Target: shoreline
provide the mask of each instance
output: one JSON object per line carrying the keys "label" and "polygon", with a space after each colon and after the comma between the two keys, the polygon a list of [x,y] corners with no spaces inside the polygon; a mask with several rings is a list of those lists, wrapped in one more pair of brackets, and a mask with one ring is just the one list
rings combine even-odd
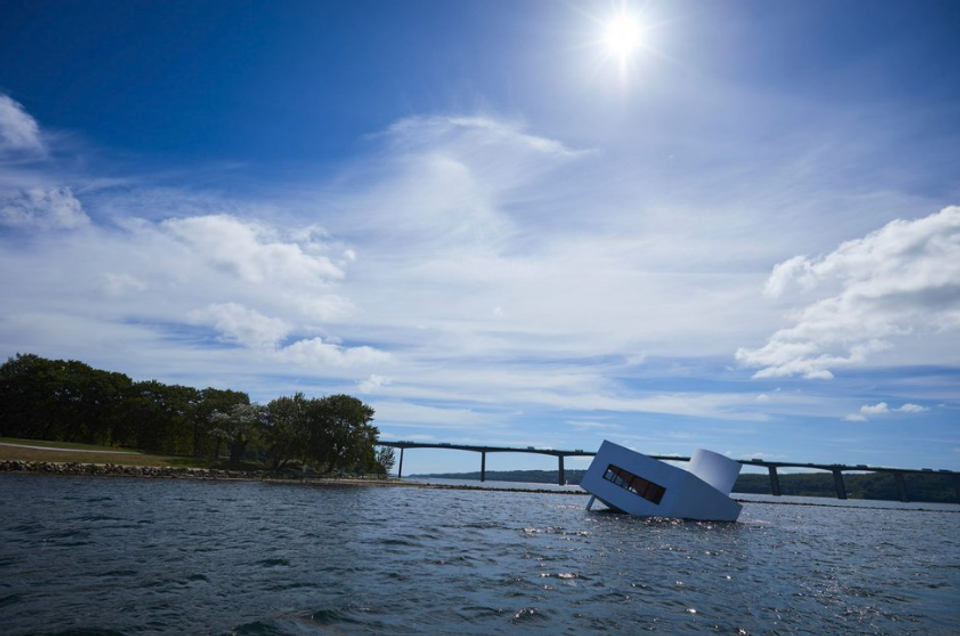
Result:
{"label": "shoreline", "polygon": [[555,494],[584,496],[586,492],[517,488],[495,488],[468,485],[434,484],[404,481],[396,478],[324,477],[307,477],[285,476],[269,473],[253,474],[238,470],[178,467],[137,466],[107,463],[59,462],[12,460],[2,460],[0,464],[0,474],[66,476],[121,477],[148,479],[181,479],[199,481],[240,481],[259,482],[276,485],[374,487],[408,487],[447,490],[480,490],[490,492],[514,492],[538,494]]}
{"label": "shoreline", "polygon": [[[196,481],[255,482],[283,486],[344,487],[401,487],[443,490],[451,490],[583,496],[590,495],[585,491],[566,491],[531,488],[489,487],[480,485],[458,484],[435,484],[405,481],[392,477],[383,478],[341,477],[308,477],[286,476],[266,472],[255,474],[236,470],[203,468],[138,466],[107,463],[57,462],[14,460],[0,460],[0,475],[40,475],[74,477],[112,477],[146,479],[176,479]],[[836,503],[808,501],[781,501],[744,499],[736,497],[734,492],[733,499],[742,504],[781,505],[827,507],[844,507]],[[956,510],[917,507],[904,510],[960,513],[960,507]],[[900,510],[880,505],[872,506],[860,504],[852,507],[864,509]],[[912,502],[919,506],[929,502]],[[875,500],[853,500],[859,502],[866,502]]]}

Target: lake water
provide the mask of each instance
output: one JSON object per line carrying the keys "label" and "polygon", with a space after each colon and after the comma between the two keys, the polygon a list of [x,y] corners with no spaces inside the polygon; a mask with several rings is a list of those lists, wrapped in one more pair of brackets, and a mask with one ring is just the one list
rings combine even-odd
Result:
{"label": "lake water", "polygon": [[746,503],[739,524],[657,521],[584,511],[586,497],[558,494],[390,487],[323,487],[256,483],[5,475],[0,477],[0,629],[5,634],[450,634],[459,633],[630,634],[650,631],[668,634],[955,634],[960,617],[960,535],[956,507],[925,511],[898,508],[798,506]]}

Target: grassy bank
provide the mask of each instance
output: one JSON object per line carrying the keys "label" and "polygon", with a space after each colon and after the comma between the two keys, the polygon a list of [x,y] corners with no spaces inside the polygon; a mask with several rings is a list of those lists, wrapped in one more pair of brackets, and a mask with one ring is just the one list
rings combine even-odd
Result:
{"label": "grassy bank", "polygon": [[226,462],[219,460],[152,454],[132,449],[122,449],[86,444],[40,440],[0,437],[0,461],[9,460],[40,462],[115,464],[135,466],[204,468],[226,468],[243,469],[245,466],[228,466]]}

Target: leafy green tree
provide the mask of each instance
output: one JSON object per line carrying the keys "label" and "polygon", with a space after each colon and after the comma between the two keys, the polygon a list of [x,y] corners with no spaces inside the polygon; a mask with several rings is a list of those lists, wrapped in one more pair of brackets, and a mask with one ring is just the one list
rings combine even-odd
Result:
{"label": "leafy green tree", "polygon": [[201,392],[195,388],[179,385],[166,385],[164,390],[165,404],[167,418],[167,427],[164,450],[177,455],[190,455],[193,451],[193,435],[195,415],[201,403]]}
{"label": "leafy green tree", "polygon": [[272,468],[281,468],[295,458],[327,470],[362,469],[385,474],[393,467],[393,449],[374,449],[379,432],[372,424],[374,409],[348,394],[309,399],[301,393],[271,401],[266,407],[250,403],[246,393],[208,388],[201,391],[191,387],[165,384],[156,380],[133,382],[127,375],[99,370],[77,361],[50,360],[31,354],[18,354],[0,366],[0,435],[53,440],[78,441],[120,445],[173,454],[219,457],[221,444],[228,444],[231,461],[241,460],[253,444],[261,443]]}
{"label": "leafy green tree", "polygon": [[280,397],[267,404],[262,437],[267,450],[271,469],[276,470],[281,469],[294,459],[303,460],[307,454],[310,437],[310,420],[309,413],[312,400],[306,399],[303,393],[299,392],[291,397]]}
{"label": "leafy green tree", "polygon": [[124,445],[173,454],[189,454],[191,447],[191,434],[194,411],[200,400],[200,392],[191,387],[176,385],[167,385],[155,380],[133,383],[123,400],[123,416],[114,428],[114,437]]}
{"label": "leafy green tree", "polygon": [[32,354],[17,354],[0,367],[0,429],[4,436],[9,436],[39,439],[59,439],[56,435],[60,434],[57,388],[59,380],[57,376],[57,363]]}
{"label": "leafy green tree", "polygon": [[212,434],[221,438],[228,443],[230,462],[236,462],[242,460],[249,444],[259,438],[261,430],[264,426],[266,409],[259,404],[235,404],[228,412],[215,411],[211,416]]}
{"label": "leafy green tree", "polygon": [[328,470],[349,469],[366,465],[372,455],[379,432],[374,426],[370,425],[375,411],[357,398],[340,394],[312,400],[309,408],[310,432],[307,456]]}
{"label": "leafy green tree", "polygon": [[250,404],[249,396],[244,392],[207,388],[200,391],[200,401],[193,410],[192,419],[192,448],[191,453],[194,457],[207,456],[214,458],[219,457],[221,447],[224,442],[223,438],[213,434],[214,424],[212,420],[213,413],[218,411],[226,413],[234,406],[240,404]]}
{"label": "leafy green tree", "polygon": [[111,426],[124,393],[130,385],[130,379],[126,375],[98,370],[78,361],[48,360],[32,354],[17,354],[0,368],[0,435],[56,440],[111,443]]}
{"label": "leafy green tree", "polygon": [[19,354],[10,358],[0,368],[0,433],[4,436],[32,438],[42,439],[42,430],[46,428],[49,417],[49,391],[46,380],[50,373],[49,369],[51,362],[32,354]]}

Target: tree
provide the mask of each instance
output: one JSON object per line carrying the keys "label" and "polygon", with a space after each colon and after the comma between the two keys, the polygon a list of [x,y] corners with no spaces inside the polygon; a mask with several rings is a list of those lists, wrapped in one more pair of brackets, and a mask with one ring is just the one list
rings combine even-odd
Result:
{"label": "tree", "polygon": [[295,459],[303,460],[307,454],[310,437],[310,426],[309,413],[311,400],[306,399],[303,393],[298,392],[293,397],[280,397],[267,404],[263,430],[263,441],[267,449],[268,456],[273,470],[281,469],[289,462]]}
{"label": "tree", "polygon": [[261,442],[272,467],[277,470],[296,458],[325,470],[360,469],[386,474],[394,466],[393,449],[374,449],[379,432],[371,423],[375,410],[348,394],[308,399],[301,393],[271,401],[266,407],[250,403],[247,393],[209,388],[200,391],[192,387],[165,384],[156,380],[135,382],[125,375],[96,369],[78,361],[48,360],[32,354],[18,354],[0,366],[0,435],[6,436],[119,445],[172,454],[219,457],[221,444],[228,443],[231,461],[240,461],[254,442]]}
{"label": "tree", "polygon": [[256,404],[236,404],[227,412],[215,411],[211,416],[212,434],[219,437],[228,443],[231,462],[239,462],[243,457],[248,445],[259,437],[260,430],[263,426],[265,411],[264,407]]}
{"label": "tree", "polygon": [[388,475],[393,468],[396,462],[395,448],[383,446],[378,448],[376,452],[376,462],[375,469],[378,474],[383,475]]}
{"label": "tree", "polygon": [[377,429],[368,423],[373,419],[374,410],[358,399],[347,395],[335,395],[309,401],[308,413],[310,429],[307,456],[328,470],[347,469],[365,465],[373,453],[373,449],[379,433]]}
{"label": "tree", "polygon": [[219,457],[221,445],[225,442],[223,438],[212,433],[214,426],[212,419],[213,413],[217,411],[228,413],[236,404],[250,404],[249,396],[244,392],[207,388],[200,391],[200,401],[193,410],[192,419],[192,453],[193,457],[208,456],[215,458]]}
{"label": "tree", "polygon": [[122,407],[122,416],[114,427],[114,438],[125,445],[153,451],[175,454],[188,454],[191,449],[191,438],[192,422],[196,407],[200,400],[200,392],[193,388],[177,385],[167,385],[155,380],[133,383],[124,397]]}
{"label": "tree", "polygon": [[42,438],[42,432],[49,417],[49,391],[46,382],[51,362],[32,354],[19,354],[10,358],[0,368],[0,435],[13,437]]}
{"label": "tree", "polygon": [[100,443],[111,443],[112,439],[112,425],[119,411],[119,406],[132,381],[123,374],[97,370],[79,361],[48,360],[32,354],[18,354],[0,367],[0,434],[6,436]]}

